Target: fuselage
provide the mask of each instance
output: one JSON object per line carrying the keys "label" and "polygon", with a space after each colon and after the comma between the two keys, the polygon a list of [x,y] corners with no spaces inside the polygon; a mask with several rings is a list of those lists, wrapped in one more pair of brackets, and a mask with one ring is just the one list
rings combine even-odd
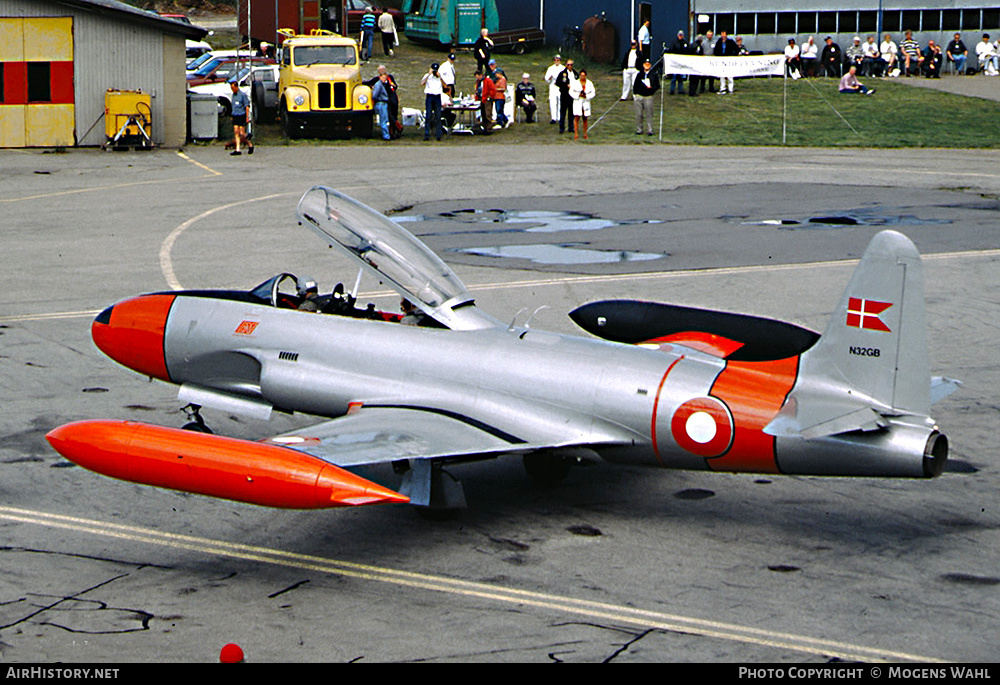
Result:
{"label": "fuselage", "polygon": [[[109,356],[137,371],[180,385],[189,385],[262,401],[278,409],[332,417],[343,415],[353,406],[402,406],[450,413],[509,436],[527,447],[587,446],[611,461],[677,468],[774,473],[830,473],[848,475],[925,475],[921,463],[929,433],[927,427],[901,425],[881,435],[854,435],[813,440],[772,436],[763,432],[796,383],[800,358],[736,363],[682,344],[665,344],[653,349],[583,337],[501,326],[463,331],[402,325],[389,322],[304,312],[204,293],[146,295],[120,303],[94,321],[94,340]],[[851,452],[870,455],[859,465]]]}

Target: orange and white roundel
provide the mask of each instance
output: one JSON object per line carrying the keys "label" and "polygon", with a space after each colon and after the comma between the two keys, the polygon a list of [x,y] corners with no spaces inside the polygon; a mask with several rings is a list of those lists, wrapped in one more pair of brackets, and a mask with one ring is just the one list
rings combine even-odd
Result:
{"label": "orange and white roundel", "polygon": [[707,458],[717,457],[725,453],[732,444],[734,433],[734,424],[731,412],[726,404],[716,398],[707,396],[689,400],[680,405],[672,417],[671,426],[672,435],[679,446],[691,453]]}

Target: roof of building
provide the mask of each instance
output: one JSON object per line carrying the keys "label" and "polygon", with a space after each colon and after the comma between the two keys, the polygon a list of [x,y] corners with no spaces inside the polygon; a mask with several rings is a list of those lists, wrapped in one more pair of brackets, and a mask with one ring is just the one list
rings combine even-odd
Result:
{"label": "roof of building", "polygon": [[165,32],[181,34],[186,38],[200,40],[207,34],[207,30],[197,26],[175,19],[161,16],[154,12],[141,9],[117,0],[58,0],[60,4],[109,15],[128,21],[134,21],[153,26]]}

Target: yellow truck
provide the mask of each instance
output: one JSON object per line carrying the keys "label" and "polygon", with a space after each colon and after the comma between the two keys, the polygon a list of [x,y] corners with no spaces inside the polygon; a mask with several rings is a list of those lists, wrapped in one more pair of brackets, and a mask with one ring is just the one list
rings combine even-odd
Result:
{"label": "yellow truck", "polygon": [[279,33],[285,37],[280,50],[278,92],[278,114],[283,134],[291,139],[306,134],[319,135],[342,132],[363,137],[371,137],[374,113],[371,88],[362,84],[358,46],[355,40],[323,30],[314,30],[308,35],[297,35],[290,29],[280,29]]}

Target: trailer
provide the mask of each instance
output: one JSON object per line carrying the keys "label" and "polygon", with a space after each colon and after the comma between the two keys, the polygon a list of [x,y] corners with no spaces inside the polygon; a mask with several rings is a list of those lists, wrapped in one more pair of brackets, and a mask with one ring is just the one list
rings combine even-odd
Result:
{"label": "trailer", "polygon": [[544,43],[545,33],[539,28],[516,28],[500,30],[501,23],[495,0],[404,0],[402,10],[405,15],[406,28],[405,34],[411,41],[443,49],[458,47],[471,47],[478,39],[483,28],[487,29],[495,51],[521,54]]}

